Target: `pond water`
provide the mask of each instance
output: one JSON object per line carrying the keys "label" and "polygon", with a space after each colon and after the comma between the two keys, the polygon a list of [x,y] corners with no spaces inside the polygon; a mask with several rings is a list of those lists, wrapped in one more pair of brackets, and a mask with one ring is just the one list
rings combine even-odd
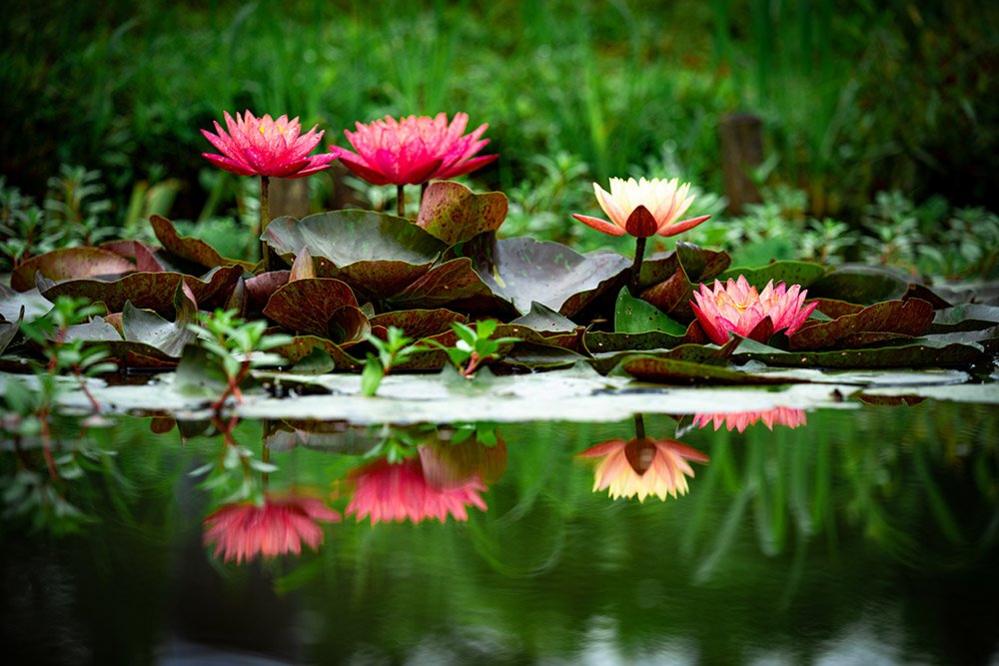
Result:
{"label": "pond water", "polygon": [[287,420],[176,420],[167,414],[117,416],[56,451],[54,483],[38,448],[4,446],[4,545],[0,552],[4,649],[20,663],[594,663],[996,663],[999,623],[999,420],[994,406],[884,397],[809,411],[790,409],[729,416],[659,414],[602,423],[546,422],[387,426]]}

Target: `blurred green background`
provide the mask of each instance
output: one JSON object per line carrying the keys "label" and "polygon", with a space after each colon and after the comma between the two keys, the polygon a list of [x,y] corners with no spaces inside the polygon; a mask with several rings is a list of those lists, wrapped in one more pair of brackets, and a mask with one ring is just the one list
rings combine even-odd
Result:
{"label": "blurred green background", "polygon": [[[911,271],[957,278],[994,276],[999,240],[996,200],[999,5],[965,0],[950,2],[790,0],[679,0],[675,2],[328,2],[81,2],[16,0],[6,3],[0,45],[0,172],[4,177],[0,217],[9,235],[48,238],[56,232],[41,225],[28,233],[17,219],[34,204],[62,231],[56,244],[92,242],[115,235],[141,236],[150,211],[192,221],[191,230],[241,250],[230,229],[255,213],[255,197],[249,184],[210,169],[199,154],[209,146],[197,132],[228,109],[296,115],[327,130],[328,141],[345,144],[341,129],[385,115],[467,111],[473,123],[489,122],[488,136],[502,160],[472,177],[477,186],[502,189],[512,197],[507,232],[568,241],[586,249],[610,242],[572,222],[568,213],[594,210],[590,181],[630,175],[681,176],[701,188],[698,211],[716,213],[716,219],[690,236],[693,241],[740,250],[736,263],[794,256],[833,262],[859,259],[901,266]],[[760,200],[727,213],[719,126],[732,113],[748,113],[762,120],[762,156],[751,172]],[[371,188],[338,172],[309,179],[312,210],[355,204],[386,207],[387,188]],[[18,244],[0,248],[8,265],[18,262]]]}

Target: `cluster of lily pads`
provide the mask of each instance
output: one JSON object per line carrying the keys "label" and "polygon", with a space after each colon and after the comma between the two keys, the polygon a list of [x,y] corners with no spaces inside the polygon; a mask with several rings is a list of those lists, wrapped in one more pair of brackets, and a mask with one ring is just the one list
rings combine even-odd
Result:
{"label": "cluster of lily pads", "polygon": [[286,334],[273,349],[280,367],[301,371],[358,371],[395,328],[417,344],[393,366],[393,371],[434,371],[450,364],[448,349],[462,344],[460,325],[491,319],[490,334],[501,341],[493,370],[517,372],[590,364],[601,373],[624,372],[642,380],[666,383],[784,383],[788,375],[773,375],[767,368],[845,368],[956,367],[988,375],[999,346],[999,311],[986,294],[955,288],[932,288],[910,274],[851,264],[833,269],[811,262],[781,261],[753,267],[731,267],[730,255],[678,241],[672,251],[644,253],[647,238],[676,235],[704,219],[678,220],[692,199],[677,181],[613,181],[610,194],[596,187],[598,200],[611,222],[579,214],[579,220],[609,235],[631,234],[638,240],[634,258],[607,251],[582,254],[563,244],[497,235],[507,214],[507,198],[500,192],[478,193],[445,178],[466,173],[492,160],[476,157],[484,126],[468,135],[441,119],[401,119],[348,134],[358,154],[331,147],[331,154],[308,156],[323,133],[301,135],[297,120],[256,118],[249,113],[208,137],[223,154],[206,156],[225,169],[261,178],[263,199],[270,177],[300,177],[319,171],[337,158],[374,183],[397,185],[422,184],[417,218],[363,210],[340,210],[303,217],[269,219],[266,203],[261,206],[261,261],[225,257],[202,240],[180,234],[171,221],[154,215],[149,221],[159,245],[127,240],[59,250],[25,260],[11,275],[10,288],[0,287],[0,351],[8,368],[39,351],[35,340],[18,334],[21,326],[47,314],[60,296],[102,304],[106,312],[69,327],[63,339],[104,346],[120,368],[167,369],[175,367],[199,340],[198,311],[227,310],[246,320],[265,320],[267,332]]}

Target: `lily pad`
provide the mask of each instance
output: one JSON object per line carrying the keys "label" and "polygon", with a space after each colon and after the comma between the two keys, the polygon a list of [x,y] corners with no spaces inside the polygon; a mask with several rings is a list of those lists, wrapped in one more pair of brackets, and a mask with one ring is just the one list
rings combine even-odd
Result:
{"label": "lily pad", "polygon": [[38,289],[32,289],[22,292],[16,292],[0,283],[0,315],[7,321],[19,320],[23,317],[23,321],[30,322],[48,313],[52,307],[52,303],[39,293]]}
{"label": "lily pad", "polygon": [[352,285],[359,294],[378,299],[389,297],[399,292],[427,272],[446,245],[406,219],[367,211],[347,210],[312,215],[298,220],[288,217],[279,218],[271,222],[263,236],[268,245],[290,264],[304,247],[313,257],[325,259],[333,272],[327,276],[338,278]]}
{"label": "lily pad", "polygon": [[719,275],[717,279],[724,281],[730,278],[735,279],[741,275],[745,277],[749,284],[762,290],[771,279],[775,284],[783,282],[789,287],[794,284],[807,287],[826,275],[826,268],[816,263],[801,261],[784,260],[772,262],[764,266],[752,268],[746,267],[740,267],[732,268]]}
{"label": "lily pad", "polygon": [[3,353],[17,334],[21,323],[24,317],[24,308],[22,307],[17,318],[13,320],[0,320],[0,355],[4,354]]}
{"label": "lily pad", "polygon": [[932,332],[966,331],[990,327],[999,323],[999,306],[976,304],[965,304],[938,310],[933,318]]}
{"label": "lily pad", "polygon": [[226,266],[210,272],[203,279],[171,272],[147,273],[133,273],[113,281],[104,281],[89,279],[76,279],[49,285],[42,294],[51,301],[61,295],[87,298],[92,301],[104,303],[109,312],[121,311],[127,301],[131,301],[134,306],[153,310],[163,316],[174,316],[173,297],[181,283],[187,284],[201,309],[211,309],[224,306],[244,271],[239,266]]}
{"label": "lily pad", "polygon": [[682,267],[689,278],[694,281],[704,281],[712,278],[724,271],[732,261],[727,252],[708,250],[691,243],[679,242],[675,251],[648,256],[642,264],[639,283],[642,288],[657,284],[671,277]]}
{"label": "lily pad", "polygon": [[641,381],[670,384],[785,384],[794,382],[785,377],[756,374],[720,365],[712,365],[677,359],[639,355],[624,359],[619,366],[624,372]]}
{"label": "lily pad", "polygon": [[371,326],[375,334],[384,337],[384,333],[391,325],[403,330],[406,335],[414,339],[418,339],[432,336],[450,329],[450,324],[454,322],[467,322],[467,316],[448,309],[440,308],[436,309],[420,309],[402,310],[384,313],[371,318]]}
{"label": "lily pad", "polygon": [[363,364],[362,360],[352,356],[337,344],[328,339],[312,335],[294,336],[290,342],[273,350],[293,365],[298,363],[305,359],[314,355],[317,349],[324,351],[332,360],[336,370],[345,371],[359,370]]}
{"label": "lily pad", "polygon": [[919,339],[910,343],[896,346],[822,351],[785,351],[750,340],[744,340],[732,359],[737,362],[755,360],[774,367],[859,368],[895,368],[966,367],[987,361],[988,356],[981,345]]}
{"label": "lily pad", "polygon": [[681,265],[671,277],[659,283],[644,290],[641,294],[642,300],[652,305],[662,312],[688,320],[692,319],[694,315],[689,303],[693,297],[694,287]]}
{"label": "lily pad", "polygon": [[816,311],[820,312],[825,315],[831,318],[837,318],[846,315],[855,314],[864,309],[864,306],[835,299],[820,298],[818,299],[808,299],[808,303],[814,302],[817,303]]}
{"label": "lily pad", "polygon": [[[789,348],[811,350],[832,348],[849,337],[853,337],[855,343],[861,340],[855,336],[861,333],[878,333],[901,334],[908,336],[919,336],[928,329],[934,317],[933,307],[929,302],[918,299],[912,299],[905,301],[898,300],[884,302],[869,306],[854,314],[843,315],[831,321],[818,323],[804,327],[789,338]],[[883,341],[885,337],[876,339]]]}
{"label": "lily pad", "polygon": [[290,277],[290,271],[286,270],[264,272],[245,280],[244,285],[246,292],[248,313],[254,314],[261,312],[274,292],[287,283]]}
{"label": "lily pad", "polygon": [[223,266],[237,265],[249,270],[253,269],[254,263],[224,257],[208,243],[198,238],[180,235],[171,221],[159,215],[152,215],[150,219],[150,223],[157,238],[167,252],[183,260],[191,262],[207,269]]}
{"label": "lily pad", "polygon": [[315,278],[317,276],[313,259],[307,247],[302,247],[296,256],[289,272],[288,281]]}
{"label": "lily pad", "polygon": [[662,332],[676,336],[683,336],[686,331],[686,326],[672,319],[663,311],[644,300],[635,298],[630,294],[627,287],[623,287],[618,295],[615,306],[615,332],[628,333]]}
{"label": "lily pad", "polygon": [[432,235],[450,245],[466,241],[484,232],[493,232],[501,226],[507,214],[508,202],[506,195],[501,192],[474,193],[467,187],[454,181],[438,181],[430,184],[424,193],[416,224]]}
{"label": "lily pad", "polygon": [[196,305],[184,292],[183,288],[178,288],[174,296],[175,321],[168,321],[152,310],[137,309],[131,302],[126,302],[122,315],[122,336],[126,341],[146,343],[171,357],[179,358],[185,346],[194,340],[195,334],[188,328],[196,319],[198,310]]}
{"label": "lily pad", "polygon": [[330,334],[329,325],[334,314],[344,306],[358,307],[358,302],[350,286],[339,280],[331,278],[312,278],[289,282],[274,292],[263,311],[266,317],[292,331],[307,334],[325,336]]}
{"label": "lily pad", "polygon": [[135,264],[114,252],[94,247],[77,247],[57,250],[45,254],[30,258],[15,269],[11,275],[11,287],[18,292],[28,291],[36,285],[36,272],[48,279],[56,281],[97,276],[115,276],[135,270]]}
{"label": "lily pad", "polygon": [[528,313],[511,321],[512,325],[521,325],[539,332],[571,332],[576,330],[580,327],[569,319],[541,303],[533,302]]}
{"label": "lily pad", "polygon": [[155,252],[144,243],[136,240],[121,240],[102,243],[99,248],[111,251],[135,263],[135,270],[141,272],[159,272],[167,269],[160,260],[156,257]]}
{"label": "lily pad", "polygon": [[496,294],[473,267],[472,260],[464,256],[444,262],[434,267],[407,287],[388,300],[394,307],[409,308],[438,308],[444,306],[465,312],[490,314],[501,317],[516,313],[513,306],[505,297]]}
{"label": "lily pad", "polygon": [[521,315],[530,312],[533,303],[537,302],[567,317],[572,317],[607,290],[618,285],[632,262],[617,253],[597,252],[584,255],[558,243],[537,241],[527,236],[479,243],[474,261],[475,270],[494,293],[512,302]]}
{"label": "lily pad", "polygon": [[817,298],[826,298],[867,305],[882,301],[900,298],[906,291],[911,278],[902,271],[883,267],[875,267],[860,265],[843,265],[808,286],[809,296]]}

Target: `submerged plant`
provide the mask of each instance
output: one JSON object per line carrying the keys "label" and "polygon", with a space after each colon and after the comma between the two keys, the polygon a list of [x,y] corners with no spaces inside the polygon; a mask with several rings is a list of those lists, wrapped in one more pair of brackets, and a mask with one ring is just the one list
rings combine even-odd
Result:
{"label": "submerged plant", "polygon": [[580,214],[572,214],[575,219],[603,233],[615,236],[630,235],[636,237],[636,248],[634,261],[631,271],[631,286],[636,288],[648,237],[658,234],[665,237],[677,235],[695,227],[711,217],[706,215],[684,220],[679,220],[694,201],[694,196],[689,193],[690,183],[680,184],[678,179],[628,179],[610,178],[610,192],[605,191],[597,182],[593,184],[598,203],[611,221]]}
{"label": "submerged plant", "polygon": [[[260,219],[258,231],[262,235],[269,223],[269,181],[271,177],[300,178],[325,170],[336,157],[336,153],[309,155],[320,142],[324,133],[315,126],[303,135],[298,117],[289,120],[285,114],[274,120],[268,113],[258,119],[248,109],[243,115],[237,114],[235,120],[225,111],[226,130],[214,121],[215,133],[202,129],[202,134],[222,154],[202,153],[205,158],[221,169],[243,176],[260,176]],[[266,246],[261,244],[261,255],[265,262],[267,258]]]}
{"label": "submerged plant", "polygon": [[379,185],[394,184],[397,188],[397,210],[400,217],[405,215],[404,186],[408,184],[424,185],[432,179],[449,179],[475,171],[497,159],[498,155],[476,156],[490,141],[481,137],[489,125],[484,123],[468,134],[464,134],[469,118],[466,113],[457,113],[449,124],[445,112],[432,118],[427,116],[410,116],[397,119],[388,116],[367,124],[355,123],[356,131],[345,130],[344,134],[356,153],[345,149],[337,149],[340,161],[358,176],[373,184]]}
{"label": "submerged plant", "polygon": [[383,378],[391,371],[393,367],[403,363],[416,353],[427,348],[412,343],[412,338],[405,336],[403,329],[391,325],[387,330],[386,340],[383,340],[371,334],[366,337],[367,341],[375,347],[377,354],[368,353],[361,380],[361,394],[370,397],[375,396]]}
{"label": "submerged plant", "polygon": [[243,398],[241,386],[248,377],[253,366],[273,360],[273,356],[261,356],[261,352],[266,352],[291,342],[291,336],[280,334],[266,334],[267,325],[265,321],[246,322],[237,316],[235,310],[218,310],[211,314],[201,312],[198,324],[190,324],[189,329],[199,336],[199,344],[221,368],[225,378],[225,386],[218,398],[211,407],[218,413],[230,397],[241,403]]}
{"label": "submerged plant", "polygon": [[475,328],[458,322],[451,323],[451,327],[458,339],[454,347],[446,347],[434,341],[427,341],[446,351],[451,362],[463,377],[472,378],[477,370],[484,364],[500,358],[499,350],[502,345],[518,342],[520,338],[512,337],[503,337],[491,339],[498,326],[497,320],[483,320],[476,323]]}
{"label": "submerged plant", "polygon": [[690,305],[697,319],[712,342],[723,346],[727,341],[730,333],[763,341],[775,332],[784,331],[789,337],[799,329],[817,307],[817,303],[803,304],[808,293],[798,285],[793,285],[788,289],[783,281],[775,287],[771,279],[761,293],[742,276],[736,280],[729,278],[725,284],[715,280],[713,289],[702,284],[699,291],[694,292],[694,298]]}

